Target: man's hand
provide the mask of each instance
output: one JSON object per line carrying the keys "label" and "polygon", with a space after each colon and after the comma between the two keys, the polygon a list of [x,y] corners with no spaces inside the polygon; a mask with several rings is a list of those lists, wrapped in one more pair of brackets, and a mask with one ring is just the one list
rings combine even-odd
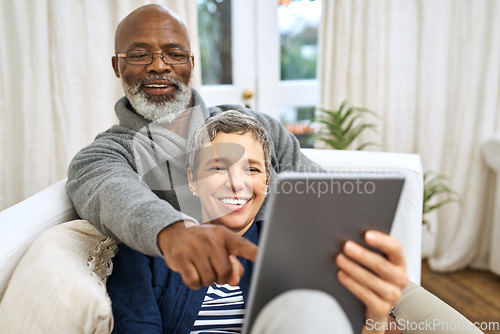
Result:
{"label": "man's hand", "polygon": [[400,298],[402,291],[409,281],[406,274],[406,265],[401,245],[397,240],[386,234],[374,231],[368,231],[365,235],[365,240],[367,244],[383,252],[386,257],[367,249],[351,241],[346,242],[343,248],[343,252],[336,257],[336,262],[339,267],[338,279],[345,287],[366,305],[366,323],[362,333],[384,333],[388,325],[388,315],[392,308]]}
{"label": "man's hand", "polygon": [[237,285],[243,274],[243,267],[236,257],[241,256],[252,261],[256,260],[258,247],[247,239],[239,235],[222,225],[205,224],[188,227],[186,223],[182,221],[168,226],[158,234],[158,243],[168,267],[180,274],[185,284],[192,289],[197,289],[203,286],[208,286],[215,282],[223,284]]}

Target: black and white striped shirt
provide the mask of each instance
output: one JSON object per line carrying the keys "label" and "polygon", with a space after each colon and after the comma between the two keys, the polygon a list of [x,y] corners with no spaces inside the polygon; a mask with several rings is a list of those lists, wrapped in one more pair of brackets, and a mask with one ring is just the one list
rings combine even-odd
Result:
{"label": "black and white striped shirt", "polygon": [[222,285],[212,284],[208,289],[195,322],[192,329],[191,334],[226,333],[240,333],[242,327],[245,310],[243,295],[239,286],[231,286],[227,284]]}

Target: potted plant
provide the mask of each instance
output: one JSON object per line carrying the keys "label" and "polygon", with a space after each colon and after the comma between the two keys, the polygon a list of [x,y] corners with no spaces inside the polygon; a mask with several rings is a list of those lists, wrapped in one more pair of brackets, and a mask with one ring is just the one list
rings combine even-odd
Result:
{"label": "potted plant", "polygon": [[[337,110],[319,109],[319,113],[313,118],[312,122],[320,125],[319,130],[310,135],[315,139],[326,144],[327,146],[335,149],[344,150],[349,148],[353,142],[361,133],[367,129],[376,130],[377,125],[374,123],[361,122],[360,118],[365,113],[378,117],[376,113],[366,108],[352,106],[347,109],[346,102],[342,102]],[[361,150],[368,146],[377,144],[373,142],[364,142],[354,149]]]}

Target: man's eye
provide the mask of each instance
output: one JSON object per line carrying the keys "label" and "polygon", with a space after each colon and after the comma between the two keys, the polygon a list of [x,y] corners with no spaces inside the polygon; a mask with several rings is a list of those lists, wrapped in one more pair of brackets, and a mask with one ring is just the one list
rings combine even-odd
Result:
{"label": "man's eye", "polygon": [[187,53],[183,52],[175,51],[169,51],[171,52],[167,52],[167,56],[172,59],[176,59],[181,60],[186,58],[187,57]]}
{"label": "man's eye", "polygon": [[148,52],[135,52],[133,53],[129,53],[127,56],[131,59],[135,60],[139,60],[147,58],[150,56]]}

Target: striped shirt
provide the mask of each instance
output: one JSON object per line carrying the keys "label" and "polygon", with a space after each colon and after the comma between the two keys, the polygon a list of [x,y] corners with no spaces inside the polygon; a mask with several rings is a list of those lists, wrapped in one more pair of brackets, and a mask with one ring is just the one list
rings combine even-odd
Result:
{"label": "striped shirt", "polygon": [[231,286],[227,284],[222,285],[212,284],[208,289],[195,322],[192,329],[191,334],[234,333],[240,333],[245,312],[245,306],[242,292],[239,286]]}

